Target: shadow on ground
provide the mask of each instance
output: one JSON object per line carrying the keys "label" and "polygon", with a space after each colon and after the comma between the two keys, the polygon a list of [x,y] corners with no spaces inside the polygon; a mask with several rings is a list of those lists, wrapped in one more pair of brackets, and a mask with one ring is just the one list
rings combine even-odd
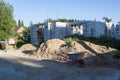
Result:
{"label": "shadow on ground", "polygon": [[96,66],[92,67],[94,66],[87,66],[83,68],[77,67],[75,66],[69,67],[64,63],[57,62],[55,61],[47,60],[43,60],[37,61],[39,60],[30,59],[19,57],[7,58],[1,57],[0,60],[0,80],[94,80],[92,79],[97,80],[118,80],[120,75],[120,70],[115,68],[107,67],[107,68]]}

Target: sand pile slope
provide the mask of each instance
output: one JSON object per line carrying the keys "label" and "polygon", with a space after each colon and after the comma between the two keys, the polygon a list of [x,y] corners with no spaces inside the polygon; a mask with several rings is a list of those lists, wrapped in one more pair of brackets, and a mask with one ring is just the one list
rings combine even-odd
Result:
{"label": "sand pile slope", "polygon": [[93,43],[81,40],[77,42],[75,41],[73,41],[70,45],[70,47],[69,47],[71,51],[78,52],[83,52],[94,53],[103,54],[109,52],[117,50],[113,48],[100,45],[97,45]]}
{"label": "sand pile slope", "polygon": [[18,49],[22,51],[29,50],[36,50],[38,48],[31,44],[24,44],[23,46]]}
{"label": "sand pile slope", "polygon": [[61,50],[61,49],[63,46],[67,46],[66,45],[65,41],[58,39],[50,39],[52,40],[48,40],[47,42],[41,44],[39,48],[35,51],[34,52],[33,54],[40,57],[42,59],[51,59],[56,58],[58,53],[62,53]]}
{"label": "sand pile slope", "polygon": [[39,46],[41,47],[37,50],[37,53],[45,53],[50,54],[51,53],[55,53],[59,52],[60,48],[65,45],[67,44],[63,41],[59,39],[51,39],[53,40],[49,40],[45,43],[43,43]]}
{"label": "sand pile slope", "polygon": [[103,64],[109,63],[113,63],[113,55],[118,54],[119,52],[119,51],[113,48],[108,47],[100,45],[96,45],[96,44],[90,42],[84,41],[81,40],[77,42],[75,41],[74,41],[70,44],[69,45],[67,44],[63,41],[59,39],[50,39],[52,40],[48,40],[46,43],[42,43],[38,49],[39,50],[36,50],[33,54],[38,56],[42,59],[58,59],[59,57],[59,60],[63,60],[60,58],[64,58],[57,55],[58,54],[66,54],[70,52],[77,53],[85,53],[83,54],[82,54],[84,59],[85,59],[87,63],[93,63],[97,64],[98,62],[98,64],[105,63]]}
{"label": "sand pile slope", "polygon": [[[113,58],[113,55],[118,54],[120,54],[120,52],[116,49],[109,47],[108,47],[101,45],[97,45],[93,43],[85,41],[79,40],[81,41],[75,42],[74,42],[71,44],[75,43],[73,44],[77,46],[73,46],[70,48],[74,49],[73,48],[77,50],[79,53],[79,51],[84,52],[86,53],[82,55],[85,55],[83,57],[86,61],[87,63],[102,64],[113,64],[115,62]],[[78,47],[81,46],[83,47]]]}

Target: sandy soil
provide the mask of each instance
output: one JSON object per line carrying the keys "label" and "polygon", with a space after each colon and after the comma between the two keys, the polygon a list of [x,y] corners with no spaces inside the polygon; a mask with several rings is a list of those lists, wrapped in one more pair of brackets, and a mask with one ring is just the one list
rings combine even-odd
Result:
{"label": "sandy soil", "polygon": [[36,58],[28,56],[28,55],[23,53],[19,50],[15,50],[17,51],[10,51],[4,52],[6,51],[0,51],[0,80],[120,80],[120,69],[118,68],[111,67],[107,66],[87,66],[87,65],[84,67],[73,66],[71,67],[67,66],[65,63],[55,62],[57,61],[45,60],[37,60]]}

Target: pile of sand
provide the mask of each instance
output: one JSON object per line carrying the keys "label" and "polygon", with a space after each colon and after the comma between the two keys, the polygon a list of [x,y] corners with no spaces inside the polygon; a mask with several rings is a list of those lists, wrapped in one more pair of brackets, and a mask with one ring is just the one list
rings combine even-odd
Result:
{"label": "pile of sand", "polygon": [[49,54],[52,53],[56,53],[60,51],[60,48],[64,46],[65,45],[67,44],[63,41],[59,39],[51,39],[53,40],[49,40],[45,43],[43,43],[39,46],[41,47],[36,51],[39,53],[45,53]]}
{"label": "pile of sand", "polygon": [[46,43],[42,43],[38,49],[39,50],[34,51],[34,53],[33,54],[43,59],[51,59],[56,58],[56,57],[58,53],[62,53],[61,50],[61,48],[66,46],[66,45],[65,41],[58,39],[50,39],[52,40],[48,40]]}
{"label": "pile of sand", "polygon": [[113,48],[100,45],[97,45],[93,43],[85,41],[80,40],[80,41],[77,42],[75,41],[71,43],[69,48],[71,51],[78,52],[84,52],[83,57],[85,59],[86,63],[91,64],[89,63],[98,64],[113,64],[115,62],[113,58],[113,55],[118,54],[120,53],[118,50]]}
{"label": "pile of sand", "polygon": [[89,42],[85,41],[81,41],[83,40],[77,42],[75,41],[74,41],[70,44],[69,45],[64,42],[63,40],[57,39],[50,39],[52,40],[48,40],[46,43],[42,43],[38,49],[39,50],[36,50],[33,54],[41,58],[42,59],[56,59],[63,60],[63,57],[58,56],[57,54],[66,54],[70,52],[77,53],[84,53],[83,56],[83,57],[87,63],[106,63],[104,64],[108,63],[112,63],[113,57],[111,57],[117,53],[119,53],[119,51],[113,48],[108,47],[94,44],[94,43]]}
{"label": "pile of sand", "polygon": [[25,44],[18,49],[22,51],[29,50],[36,50],[37,48],[37,47],[31,44]]}
{"label": "pile of sand", "polygon": [[103,54],[109,52],[117,50],[113,48],[100,45],[97,45],[93,43],[86,41],[81,40],[77,42],[75,41],[73,41],[70,45],[70,47],[69,47],[71,51],[78,52],[85,52],[92,53]]}
{"label": "pile of sand", "polygon": [[74,41],[70,44],[69,49],[69,51],[72,52],[90,52],[88,50],[83,47],[84,46],[79,43],[75,41]]}

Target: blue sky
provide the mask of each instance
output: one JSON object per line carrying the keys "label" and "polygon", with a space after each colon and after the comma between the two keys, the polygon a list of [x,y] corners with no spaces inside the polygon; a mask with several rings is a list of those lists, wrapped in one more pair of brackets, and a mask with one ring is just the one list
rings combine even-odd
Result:
{"label": "blue sky", "polygon": [[45,19],[50,18],[54,19],[61,18],[73,19],[88,20],[93,20],[95,19],[99,21],[103,21],[102,18],[105,17],[112,18],[112,22],[116,22],[120,21],[120,0],[3,0],[6,2],[10,3],[14,8],[14,16],[15,20],[16,20],[20,19],[24,21],[25,25],[28,26],[31,20],[34,24],[35,23],[43,22]]}

